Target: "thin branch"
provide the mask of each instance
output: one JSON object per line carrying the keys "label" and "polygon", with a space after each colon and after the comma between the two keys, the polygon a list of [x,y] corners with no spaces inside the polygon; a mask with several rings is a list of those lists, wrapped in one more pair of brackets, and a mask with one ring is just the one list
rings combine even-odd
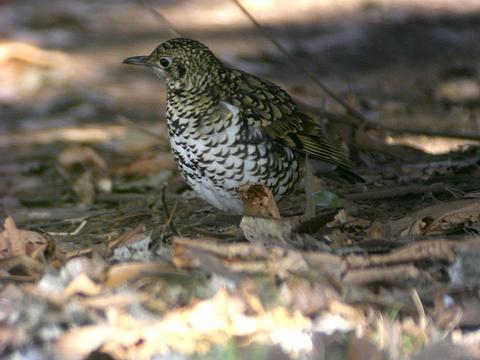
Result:
{"label": "thin branch", "polygon": [[[442,183],[435,183],[430,185],[418,184],[384,187],[385,188],[367,190],[361,193],[347,193],[340,195],[344,198],[355,201],[356,200],[369,200],[391,198],[400,197],[410,195],[430,193],[439,193],[448,192],[451,188],[448,184]],[[468,191],[478,189],[478,184],[458,184],[453,188]]]}
{"label": "thin branch", "polygon": [[449,131],[440,131],[424,129],[416,129],[410,128],[394,127],[382,124],[375,124],[370,121],[369,126],[377,127],[382,130],[397,133],[401,133],[413,135],[421,135],[425,136],[438,137],[459,139],[476,141],[480,141],[480,134],[471,133],[467,134]]}
{"label": "thin branch", "polygon": [[139,0],[139,3],[143,6],[156,18],[162,23],[166,26],[166,27],[173,35],[178,37],[182,37],[181,33],[176,29],[172,23],[168,21],[168,19],[151,4],[150,1],[143,0]]}
{"label": "thin branch", "polygon": [[[374,121],[368,121],[367,129],[375,129],[383,131],[401,134],[417,135],[424,136],[437,137],[459,139],[476,141],[480,141],[480,134],[472,133],[461,133],[453,131],[447,131],[449,130],[442,131],[394,126]],[[317,106],[313,106],[303,103],[298,99],[294,100],[306,111],[313,113],[318,113],[323,117],[333,122],[342,123],[353,126],[358,126],[358,120],[348,115],[330,112],[323,109]]]}
{"label": "thin branch", "polygon": [[163,239],[167,228],[170,227],[171,231],[176,235],[177,235],[178,237],[179,233],[173,221],[173,218],[176,212],[178,201],[178,200],[175,202],[174,207],[171,212],[169,211],[168,206],[166,200],[166,194],[167,186],[162,187],[162,198],[161,196],[162,205],[166,214],[168,217],[167,223],[166,221],[165,226],[165,230],[161,237],[163,241]]}
{"label": "thin branch", "polygon": [[139,131],[146,135],[150,136],[156,139],[162,138],[162,136],[161,135],[154,132],[145,127],[141,126],[130,120],[124,116],[118,116],[118,122],[126,126],[130,127]]}

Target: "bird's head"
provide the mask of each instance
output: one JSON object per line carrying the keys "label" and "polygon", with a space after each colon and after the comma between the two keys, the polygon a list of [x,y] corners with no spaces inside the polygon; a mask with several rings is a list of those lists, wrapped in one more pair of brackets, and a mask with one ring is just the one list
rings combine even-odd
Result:
{"label": "bird's head", "polygon": [[207,47],[198,41],[185,38],[173,38],[161,44],[148,56],[136,56],[125,59],[123,63],[150,67],[157,76],[165,80],[169,88],[176,89],[191,89],[206,86],[216,71],[222,67],[221,63]]}

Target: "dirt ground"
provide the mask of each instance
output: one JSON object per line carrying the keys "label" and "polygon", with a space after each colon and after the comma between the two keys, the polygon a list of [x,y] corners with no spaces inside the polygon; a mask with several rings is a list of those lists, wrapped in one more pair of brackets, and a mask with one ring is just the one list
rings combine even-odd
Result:
{"label": "dirt ground", "polygon": [[[288,60],[240,10],[233,0],[162,1],[6,0],[0,2],[0,217],[0,301],[6,306],[0,312],[0,349],[6,358],[71,359],[120,358],[194,359],[467,359],[480,357],[479,245],[480,203],[480,3],[476,1],[417,0],[328,1],[245,1],[241,2],[295,60]],[[281,84],[327,131],[331,138],[348,148],[360,174],[367,180],[366,184],[349,185],[318,177],[306,196],[303,186],[278,204],[281,217],[239,216],[220,212],[197,197],[184,183],[170,155],[165,119],[165,86],[147,70],[122,65],[123,58],[149,54],[158,44],[174,36],[174,31],[207,44],[225,63]],[[301,67],[325,84],[362,116],[354,117],[302,72]],[[308,197],[317,204],[313,218],[304,216]],[[258,194],[269,212],[277,206]]]}

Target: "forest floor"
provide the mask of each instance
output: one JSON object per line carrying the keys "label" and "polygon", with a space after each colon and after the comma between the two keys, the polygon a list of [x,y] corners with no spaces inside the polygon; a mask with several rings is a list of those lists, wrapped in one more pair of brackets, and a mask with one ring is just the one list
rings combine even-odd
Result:
{"label": "forest floor", "polygon": [[[332,1],[242,1],[245,6],[296,60],[292,64],[230,0],[136,2],[132,1],[28,0],[20,2],[0,1],[0,155],[0,353],[2,358],[69,359],[383,359],[480,359],[480,4],[476,1],[410,0]],[[224,62],[280,84],[325,128],[332,139],[348,147],[365,184],[349,185],[318,178],[306,193],[302,187],[276,205],[263,187],[249,189],[248,212],[244,217],[220,212],[197,197],[183,182],[170,153],[165,121],[165,86],[149,71],[120,64],[125,57],[149,54],[158,44],[173,36],[160,12],[182,35],[204,41]],[[361,114],[363,119],[347,114],[344,107],[322,92],[297,67],[303,66]],[[316,203],[316,213],[306,218],[307,197]]]}

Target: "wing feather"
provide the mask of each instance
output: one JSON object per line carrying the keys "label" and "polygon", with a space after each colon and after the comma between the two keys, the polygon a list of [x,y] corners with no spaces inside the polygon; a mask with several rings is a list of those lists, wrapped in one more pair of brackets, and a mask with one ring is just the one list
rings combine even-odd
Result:
{"label": "wing feather", "polygon": [[320,128],[312,119],[302,112],[288,94],[275,84],[238,70],[232,69],[231,73],[233,77],[231,83],[236,84],[235,90],[224,95],[227,101],[232,103],[240,108],[240,116],[244,117],[249,126],[259,126],[271,138],[302,153],[307,154],[326,162],[332,163],[349,172],[352,167],[352,163],[346,155],[329,141]]}

